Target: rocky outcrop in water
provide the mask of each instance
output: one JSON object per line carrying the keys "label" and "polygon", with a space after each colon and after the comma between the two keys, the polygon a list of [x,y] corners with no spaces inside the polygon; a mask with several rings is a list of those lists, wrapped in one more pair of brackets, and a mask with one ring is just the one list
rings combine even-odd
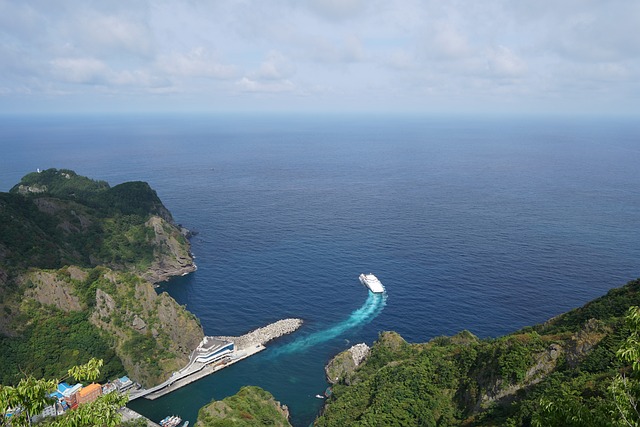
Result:
{"label": "rocky outcrop in water", "polygon": [[370,353],[370,348],[364,343],[359,343],[333,357],[325,367],[325,371],[328,382],[335,384],[342,378],[348,380],[348,376],[355,371],[358,366],[363,362]]}

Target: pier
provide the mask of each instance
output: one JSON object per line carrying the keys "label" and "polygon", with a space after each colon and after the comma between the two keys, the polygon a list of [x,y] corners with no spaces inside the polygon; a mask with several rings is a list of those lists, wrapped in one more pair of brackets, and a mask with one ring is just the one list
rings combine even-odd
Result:
{"label": "pier", "polygon": [[300,319],[283,319],[252,331],[239,337],[225,336],[205,337],[198,347],[191,353],[189,363],[179,371],[173,373],[171,377],[164,382],[152,388],[131,391],[129,401],[142,397],[152,400],[156,399],[239,361],[264,350],[267,342],[297,330],[304,322]]}

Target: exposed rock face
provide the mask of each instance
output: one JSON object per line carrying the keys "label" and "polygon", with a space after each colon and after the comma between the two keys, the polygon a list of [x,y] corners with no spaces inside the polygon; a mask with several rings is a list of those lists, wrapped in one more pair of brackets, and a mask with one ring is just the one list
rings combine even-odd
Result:
{"label": "exposed rock face", "polygon": [[83,307],[78,298],[73,292],[70,285],[66,281],[61,279],[56,273],[47,271],[36,271],[26,275],[22,280],[31,282],[34,286],[25,292],[25,297],[34,299],[42,304],[54,305],[59,309],[65,311],[81,311]]}
{"label": "exposed rock face", "polygon": [[[108,292],[102,289],[96,290],[96,306],[90,321],[101,328],[108,331],[117,338],[115,348],[116,352],[121,359],[129,375],[147,387],[158,384],[168,378],[170,374],[188,363],[190,353],[205,336],[195,316],[179,305],[167,293],[157,294],[150,283],[140,280],[134,284],[123,282],[119,275],[108,271],[103,277],[109,278],[115,286]],[[150,348],[148,358],[138,357],[137,341]]]}
{"label": "exposed rock face", "polygon": [[[175,224],[170,213],[147,183],[139,182],[124,183],[111,188],[108,183],[79,176],[72,171],[52,169],[29,174],[7,194],[0,196],[0,233],[12,237],[0,243],[0,334],[12,336],[30,332],[25,326],[34,319],[34,308],[43,308],[32,300],[65,311],[82,311],[81,322],[86,318],[97,327],[107,332],[102,343],[111,345],[132,378],[146,385],[153,385],[186,364],[189,355],[202,339],[204,335],[197,319],[166,294],[158,295],[151,284],[194,271],[187,230]],[[45,306],[44,315],[54,317],[61,314]],[[59,344],[53,342],[42,345],[54,346]]]}
{"label": "exposed rock face", "polygon": [[602,322],[592,318],[585,323],[582,329],[572,336],[567,347],[566,357],[567,363],[571,368],[575,368],[578,364],[611,330],[603,326]]}
{"label": "exposed rock face", "polygon": [[476,404],[475,410],[478,411],[492,403],[512,396],[520,390],[540,382],[556,368],[559,356],[563,355],[569,367],[574,369],[606,335],[610,330],[599,321],[595,319],[589,319],[584,325],[581,330],[576,333],[562,346],[558,344],[551,344],[545,351],[538,354],[533,364],[526,373],[525,378],[519,383],[506,385],[502,378],[493,378],[494,383],[487,386],[487,391]]}
{"label": "exposed rock face", "polygon": [[354,372],[357,367],[363,362],[370,353],[370,349],[365,343],[359,343],[333,357],[325,367],[325,371],[328,382],[335,384],[342,378],[348,382],[349,375]]}
{"label": "exposed rock face", "polygon": [[172,277],[187,274],[197,270],[190,252],[190,246],[183,234],[182,229],[180,229],[159,216],[153,216],[147,221],[146,226],[152,228],[155,234],[155,260],[149,268],[149,271],[144,273],[143,277],[153,283],[165,281]]}
{"label": "exposed rock face", "polygon": [[565,352],[559,344],[551,344],[545,351],[537,355],[535,362],[528,370],[523,381],[516,384],[504,385],[504,380],[500,378],[495,379],[494,382],[481,397],[474,409],[475,412],[487,407],[492,403],[509,397],[515,395],[519,390],[540,382],[550,373],[556,368],[559,356]]}
{"label": "exposed rock face", "polygon": [[204,337],[204,333],[196,317],[181,306],[177,304],[175,300],[166,293],[159,294],[156,301],[158,324],[156,329],[159,333],[167,335],[170,341],[170,347],[175,354],[178,355],[178,364],[180,368],[188,363],[190,354],[198,345]]}
{"label": "exposed rock face", "polygon": [[21,194],[26,194],[33,193],[37,194],[40,193],[44,193],[48,191],[48,189],[46,185],[36,185],[38,184],[30,186],[24,185],[19,185],[17,189],[18,193]]}

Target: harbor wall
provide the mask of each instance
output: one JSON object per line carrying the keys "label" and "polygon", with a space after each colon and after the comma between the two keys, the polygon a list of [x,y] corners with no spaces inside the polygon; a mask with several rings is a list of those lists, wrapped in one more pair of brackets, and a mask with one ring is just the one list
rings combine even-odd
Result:
{"label": "harbor wall", "polygon": [[189,364],[163,383],[148,390],[136,390],[130,394],[130,401],[142,397],[152,400],[162,396],[237,362],[265,349],[264,344],[272,340],[295,331],[303,324],[302,319],[290,318],[281,320],[249,332],[239,337],[226,336],[212,337],[220,340],[231,341],[235,342],[235,349],[226,360],[220,360],[209,363],[194,362]]}
{"label": "harbor wall", "polygon": [[225,336],[221,336],[213,337],[222,340],[234,341],[238,349],[250,348],[259,345],[263,345],[272,340],[291,333],[298,329],[303,323],[303,319],[291,318],[283,319],[252,331],[239,337]]}

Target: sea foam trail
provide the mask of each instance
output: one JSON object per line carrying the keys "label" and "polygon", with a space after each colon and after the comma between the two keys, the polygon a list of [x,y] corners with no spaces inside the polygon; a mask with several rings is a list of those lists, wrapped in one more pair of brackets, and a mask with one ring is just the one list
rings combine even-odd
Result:
{"label": "sea foam trail", "polygon": [[368,297],[362,306],[356,310],[345,320],[327,329],[315,332],[307,336],[301,337],[292,342],[274,350],[271,356],[275,357],[284,354],[289,354],[303,351],[320,343],[328,341],[339,336],[344,332],[355,327],[363,325],[368,323],[376,317],[383,309],[386,304],[387,294],[375,294],[370,291]]}

